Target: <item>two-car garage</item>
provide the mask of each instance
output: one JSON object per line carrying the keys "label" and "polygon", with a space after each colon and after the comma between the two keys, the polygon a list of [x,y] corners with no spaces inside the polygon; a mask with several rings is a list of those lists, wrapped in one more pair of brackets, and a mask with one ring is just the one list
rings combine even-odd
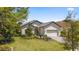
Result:
{"label": "two-car garage", "polygon": [[47,35],[50,36],[58,36],[58,31],[56,30],[47,30]]}
{"label": "two-car garage", "polygon": [[45,35],[49,36],[50,37],[56,36],[55,37],[59,36],[59,30],[56,28],[52,26],[48,26],[50,27],[45,28]]}

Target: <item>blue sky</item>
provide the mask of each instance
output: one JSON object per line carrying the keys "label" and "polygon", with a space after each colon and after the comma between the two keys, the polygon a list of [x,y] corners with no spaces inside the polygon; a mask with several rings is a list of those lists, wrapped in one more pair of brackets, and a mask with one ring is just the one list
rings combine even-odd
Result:
{"label": "blue sky", "polygon": [[[38,20],[43,22],[54,21],[59,21],[63,20],[66,16],[68,11],[67,9],[69,8],[65,7],[30,7],[29,10],[29,15],[28,19],[29,21],[32,20]],[[79,8],[73,8],[74,10],[77,14],[76,13],[76,18],[79,18]]]}

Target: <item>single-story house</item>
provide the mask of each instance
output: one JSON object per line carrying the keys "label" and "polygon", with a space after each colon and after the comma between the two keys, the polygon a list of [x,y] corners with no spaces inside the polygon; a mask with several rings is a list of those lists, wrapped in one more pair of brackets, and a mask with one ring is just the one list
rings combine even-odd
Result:
{"label": "single-story house", "polygon": [[39,31],[41,35],[46,35],[51,38],[61,42],[63,41],[62,37],[60,37],[61,27],[62,26],[60,26],[56,23],[52,21],[50,22],[43,23],[39,21],[35,20],[31,21],[27,23],[23,25],[22,26],[21,32],[23,36],[24,35],[26,34],[25,30],[28,28],[29,24],[30,23],[32,26],[32,32],[35,33],[37,31],[35,29],[38,28],[39,29],[38,32]]}

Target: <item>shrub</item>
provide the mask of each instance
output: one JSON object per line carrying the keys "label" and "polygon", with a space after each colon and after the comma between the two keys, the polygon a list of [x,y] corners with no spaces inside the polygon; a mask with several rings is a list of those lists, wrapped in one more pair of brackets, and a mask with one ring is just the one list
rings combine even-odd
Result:
{"label": "shrub", "polygon": [[62,31],[61,32],[61,36],[65,37],[66,33],[66,31],[64,30]]}
{"label": "shrub", "polygon": [[11,51],[11,48],[9,46],[5,46],[3,45],[1,46],[0,47],[0,51]]}
{"label": "shrub", "polygon": [[31,26],[30,28],[29,26],[26,30],[26,35],[28,36],[32,36],[33,35],[32,30]]}
{"label": "shrub", "polygon": [[13,38],[8,36],[7,38],[6,36],[6,38],[2,36],[1,38],[0,36],[0,44],[4,44],[14,42],[14,39]]}
{"label": "shrub", "polygon": [[47,35],[44,35],[43,38],[45,41],[48,41],[48,39]]}
{"label": "shrub", "polygon": [[0,40],[3,40],[5,38],[2,36],[1,35]]}

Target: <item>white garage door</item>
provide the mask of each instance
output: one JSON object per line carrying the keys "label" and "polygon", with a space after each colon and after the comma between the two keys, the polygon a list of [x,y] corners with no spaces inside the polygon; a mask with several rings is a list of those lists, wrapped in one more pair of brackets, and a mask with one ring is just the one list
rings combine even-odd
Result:
{"label": "white garage door", "polygon": [[57,30],[47,30],[47,36],[52,37],[53,36],[57,36]]}

